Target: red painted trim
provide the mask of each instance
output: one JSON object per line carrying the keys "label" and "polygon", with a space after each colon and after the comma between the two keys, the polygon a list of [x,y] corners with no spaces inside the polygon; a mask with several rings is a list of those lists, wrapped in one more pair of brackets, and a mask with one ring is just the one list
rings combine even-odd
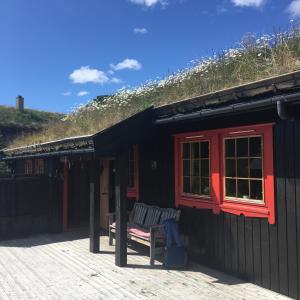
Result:
{"label": "red painted trim", "polygon": [[65,232],[68,228],[68,188],[69,168],[69,164],[67,160],[66,160],[64,164],[64,174],[63,179],[64,177],[63,192],[63,229]]}
{"label": "red painted trim", "polygon": [[133,147],[134,163],[134,180],[135,186],[133,187],[128,187],[127,190],[127,197],[136,199],[138,202],[139,198],[139,185],[140,187],[139,180],[139,173],[140,167],[139,150],[138,145],[134,145]]}
{"label": "red painted trim", "polygon": [[[268,218],[268,222],[271,224],[275,224],[275,206],[274,183],[273,154],[273,124],[265,124],[261,125],[248,126],[241,128],[234,128],[235,133],[231,134],[233,129],[223,130],[221,137],[222,141],[220,146],[222,158],[221,171],[220,169],[221,180],[222,196],[220,208],[223,211],[237,215],[242,215],[249,217]],[[224,138],[231,137],[251,136],[252,135],[258,135],[262,136],[263,142],[263,160],[264,192],[264,202],[260,204],[245,201],[238,199],[225,199],[224,182],[224,160],[223,156],[224,150]],[[248,130],[252,132],[242,132]]]}
{"label": "red painted trim", "polygon": [[[250,217],[268,218],[269,224],[275,224],[275,208],[273,154],[273,127],[274,123],[262,124],[229,128],[215,130],[191,132],[174,135],[175,171],[175,202],[176,206],[182,205],[185,206],[206,209],[212,209],[214,213],[218,213],[222,211],[238,215],[243,215]],[[253,135],[261,135],[263,138],[263,163],[264,185],[264,203],[260,204],[243,201],[239,199],[225,199],[224,182],[224,173],[223,175],[224,165],[223,148],[224,138],[229,137],[235,137],[250,136]],[[200,141],[203,140],[210,140],[210,153],[211,157],[210,162],[211,166],[211,200],[193,195],[187,195],[182,193],[181,172],[181,143],[185,141]]]}
{"label": "red painted trim", "polygon": [[[219,196],[220,192],[219,181],[219,164],[218,143],[218,139],[217,135],[214,135],[214,131],[203,131],[201,132],[195,132],[184,134],[180,134],[175,136],[174,146],[175,156],[175,202],[176,206],[182,205],[190,207],[199,208],[203,208],[212,209],[214,213],[220,213],[219,204]],[[183,142],[191,142],[194,141],[210,141],[210,159],[211,181],[211,193],[210,197],[203,197],[191,194],[185,194],[181,191],[183,190],[181,178],[182,170],[181,160],[182,154],[182,148],[181,146]]]}

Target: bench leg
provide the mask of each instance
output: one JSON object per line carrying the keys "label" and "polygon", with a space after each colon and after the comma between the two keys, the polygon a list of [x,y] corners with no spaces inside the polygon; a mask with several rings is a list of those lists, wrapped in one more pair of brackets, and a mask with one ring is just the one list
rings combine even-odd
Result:
{"label": "bench leg", "polygon": [[151,238],[150,247],[150,265],[155,265],[155,239],[153,238]]}
{"label": "bench leg", "polygon": [[113,232],[112,234],[111,229],[109,229],[109,245],[112,246],[113,244]]}

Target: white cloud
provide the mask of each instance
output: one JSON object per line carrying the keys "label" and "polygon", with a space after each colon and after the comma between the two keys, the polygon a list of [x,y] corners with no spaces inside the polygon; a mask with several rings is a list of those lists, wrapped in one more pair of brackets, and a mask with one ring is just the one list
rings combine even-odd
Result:
{"label": "white cloud", "polygon": [[65,92],[63,92],[62,95],[65,96],[71,96],[71,92],[69,91]]}
{"label": "white cloud", "polygon": [[149,31],[145,28],[134,28],[133,32],[134,30],[134,33],[139,34],[147,34],[148,32]]}
{"label": "white cloud", "polygon": [[120,79],[115,77],[113,77],[112,79],[111,77],[111,81],[110,79],[111,83],[119,84],[124,82]]}
{"label": "white cloud", "polygon": [[247,7],[257,7],[257,8],[262,6],[264,4],[265,0],[231,0],[236,6]]}
{"label": "white cloud", "polygon": [[167,0],[130,0],[130,2],[135,4],[142,5],[148,7],[153,7],[158,4],[162,4],[160,5],[165,6],[169,3],[168,2]]}
{"label": "white cloud", "polygon": [[300,15],[300,0],[293,0],[288,7],[287,10],[290,15],[294,17],[299,17]]}
{"label": "white cloud", "polygon": [[85,96],[89,94],[89,92],[85,91],[81,91],[77,93],[77,96],[80,97]]}
{"label": "white cloud", "polygon": [[77,83],[81,84],[88,83],[96,83],[101,84],[108,83],[109,79],[107,75],[102,71],[97,69],[92,69],[88,66],[83,66],[79,69],[77,69],[72,72],[69,76],[73,83]]}
{"label": "white cloud", "polygon": [[140,63],[135,59],[130,59],[126,58],[121,62],[115,65],[114,64],[110,64],[110,66],[113,70],[117,71],[127,69],[136,70],[140,70],[142,67],[141,63]]}

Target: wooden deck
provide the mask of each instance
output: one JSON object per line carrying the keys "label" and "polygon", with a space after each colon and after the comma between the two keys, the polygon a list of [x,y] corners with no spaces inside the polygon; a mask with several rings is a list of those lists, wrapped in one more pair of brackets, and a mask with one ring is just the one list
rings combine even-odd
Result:
{"label": "wooden deck", "polygon": [[0,242],[0,299],[114,299],[223,299],[288,299],[278,294],[205,267],[195,264],[190,264],[189,269],[185,271],[176,271],[164,270],[160,265],[153,267],[149,267],[149,257],[144,255],[146,251],[138,252],[134,250],[144,250],[135,246],[129,249],[128,261],[129,265],[125,268],[119,268],[114,265],[114,247],[108,246],[108,240],[106,236],[101,237],[101,254],[92,254],[88,252],[89,241],[84,231],[74,231],[63,234],[52,234],[35,236],[28,238]]}

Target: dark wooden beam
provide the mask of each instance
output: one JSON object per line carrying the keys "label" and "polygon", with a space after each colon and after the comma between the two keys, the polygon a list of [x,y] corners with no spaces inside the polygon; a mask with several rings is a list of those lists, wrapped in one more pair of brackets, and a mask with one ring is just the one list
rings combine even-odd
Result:
{"label": "dark wooden beam", "polygon": [[115,179],[116,185],[116,190],[115,194],[116,202],[116,239],[115,262],[116,266],[123,267],[127,265],[127,200],[126,193],[128,182],[128,163],[129,151],[127,147],[122,147],[123,149],[119,153],[116,158],[116,175]]}
{"label": "dark wooden beam", "polygon": [[68,201],[69,183],[69,163],[67,159],[64,162],[64,173],[63,192],[63,230],[66,231],[67,231],[68,227]]}
{"label": "dark wooden beam", "polygon": [[91,159],[90,164],[90,252],[95,253],[99,252],[100,248],[100,165],[98,160]]}

